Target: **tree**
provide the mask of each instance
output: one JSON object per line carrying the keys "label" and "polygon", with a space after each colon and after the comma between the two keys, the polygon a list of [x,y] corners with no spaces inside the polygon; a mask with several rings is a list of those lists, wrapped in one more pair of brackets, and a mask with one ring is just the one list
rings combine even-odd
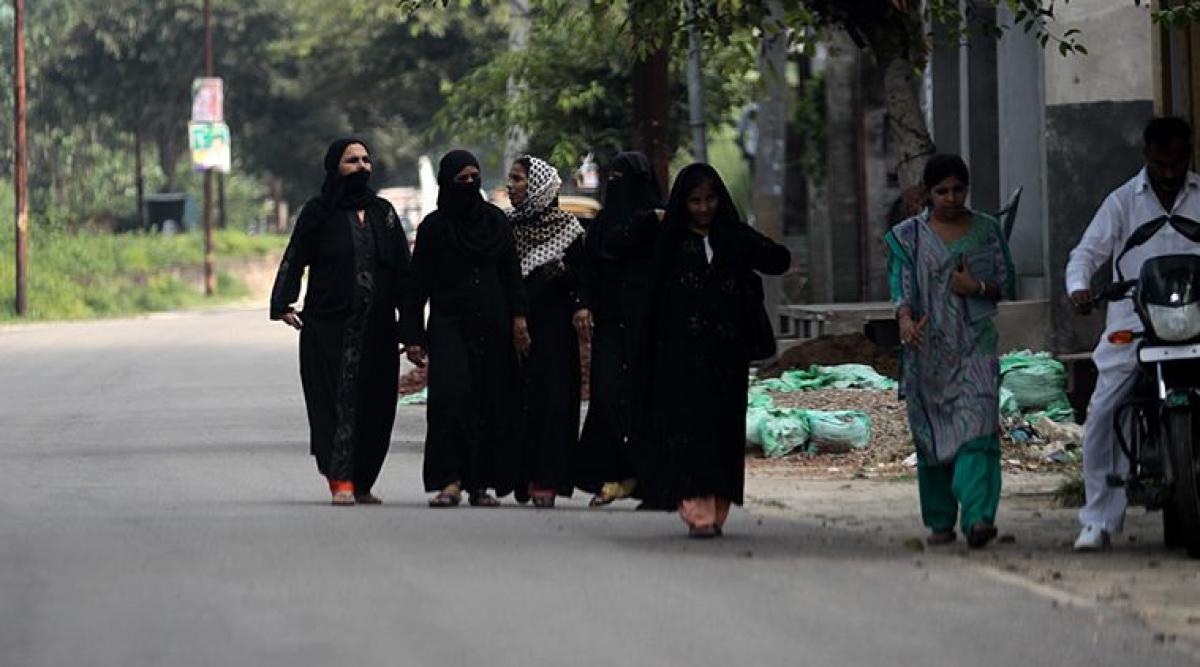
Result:
{"label": "tree", "polygon": [[[486,145],[494,153],[499,153],[497,141],[512,126],[524,127],[529,138],[529,152],[546,156],[557,165],[574,164],[589,151],[603,159],[629,147],[636,131],[634,77],[638,60],[665,44],[650,42],[651,48],[643,50],[644,40],[630,31],[630,5],[593,3],[590,7],[577,2],[541,3],[533,14],[528,47],[515,53],[498,47],[489,59],[468,74],[444,87],[447,95],[445,107],[436,115],[436,131]],[[708,116],[715,124],[730,107],[748,101],[754,83],[745,76],[726,76],[729,71],[750,72],[755,54],[748,29],[707,55]],[[686,48],[670,48],[668,79],[657,92],[666,102],[666,162],[678,147],[687,144],[687,107],[682,72],[686,64]],[[510,96],[509,77],[523,82]],[[684,35],[665,32],[677,40],[687,39]]]}
{"label": "tree", "polygon": [[[1062,56],[1088,53],[1077,30],[1060,31],[1055,24],[1055,0],[972,0],[961,10],[959,0],[768,0],[708,0],[696,21],[710,48],[721,48],[742,35],[784,31],[797,45],[812,38],[813,32],[829,28],[845,30],[860,47],[869,51],[884,74],[885,99],[894,140],[894,157],[902,188],[918,184],[925,158],[932,150],[933,144],[921,110],[918,81],[927,57],[930,40],[925,27],[935,20],[948,27],[952,39],[959,39],[971,33],[998,39],[1008,30],[1016,28],[1035,35],[1044,48],[1052,45]],[[628,43],[636,53],[646,54],[664,45],[675,46],[687,30],[678,13],[678,0],[590,0],[588,15],[609,19],[636,6],[638,20],[616,22],[615,29],[594,27],[607,43]],[[1189,0],[1181,6],[1157,11],[1154,19],[1172,25],[1200,19],[1200,0]],[[1000,25],[993,20],[981,20],[977,8],[1006,8],[1014,20]],[[557,18],[571,4],[561,0],[543,0],[532,5]],[[410,11],[445,4],[446,0],[399,0],[401,10]],[[489,118],[498,119],[505,113],[502,101],[489,111]],[[508,109],[509,117],[526,117],[528,109]],[[773,17],[771,5],[777,2],[783,11]],[[744,68],[721,72],[728,76],[746,72]],[[519,67],[522,63],[510,62],[495,67]],[[586,34],[588,28],[573,28]],[[1129,0],[1139,6],[1143,0]]]}

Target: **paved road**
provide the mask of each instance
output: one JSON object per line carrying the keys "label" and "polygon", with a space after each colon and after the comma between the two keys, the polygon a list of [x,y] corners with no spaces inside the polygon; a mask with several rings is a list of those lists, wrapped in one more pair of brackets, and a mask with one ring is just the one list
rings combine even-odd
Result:
{"label": "paved road", "polygon": [[1064,665],[1193,664],[1179,650],[1160,644],[1139,624],[1110,612],[1072,609],[981,574],[969,565],[922,565],[909,554],[856,535],[737,512],[723,541],[697,543],[681,537],[681,525],[671,515],[585,509],[581,498],[551,512],[524,508],[428,510],[419,483],[422,411],[405,407],[398,420],[393,449],[378,490],[389,502],[381,507],[334,508],[326,504],[325,490],[309,459],[293,334],[254,311],[223,310],[145,319],[0,328],[0,666],[9,667],[388,664],[497,665]]}

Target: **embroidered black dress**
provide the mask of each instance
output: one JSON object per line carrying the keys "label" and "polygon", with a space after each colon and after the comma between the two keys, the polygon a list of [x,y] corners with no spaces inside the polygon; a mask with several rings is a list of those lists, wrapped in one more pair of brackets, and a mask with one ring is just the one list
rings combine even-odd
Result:
{"label": "embroidered black dress", "polygon": [[360,222],[356,211],[329,207],[318,198],[309,202],[300,214],[276,278],[270,304],[271,319],[281,319],[298,297],[305,268],[310,272],[303,310],[299,314],[304,324],[300,334],[300,368],[310,428],[310,450],[321,473],[332,480],[352,480],[357,494],[367,494],[375,483],[388,450],[395,412],[399,362],[397,316],[409,263],[408,243],[398,217],[388,201],[375,197],[365,206],[365,220]]}
{"label": "embroidered black dress", "polygon": [[[670,198],[666,221],[655,226],[644,218],[635,221],[643,238],[653,238],[656,246],[656,282],[652,332],[651,406],[645,446],[652,472],[642,491],[650,505],[673,510],[681,500],[716,496],[740,505],[743,499],[746,402],[753,314],[760,312],[752,271],[775,275],[784,273],[790,265],[790,251],[738,220],[735,206],[715,171],[707,165],[691,165],[680,172]],[[714,181],[721,204],[707,238],[689,229],[686,199],[690,190],[704,181]]]}

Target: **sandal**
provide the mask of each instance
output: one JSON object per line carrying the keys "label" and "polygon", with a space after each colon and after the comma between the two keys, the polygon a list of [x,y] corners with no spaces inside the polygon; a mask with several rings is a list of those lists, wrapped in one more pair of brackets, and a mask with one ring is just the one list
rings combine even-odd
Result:
{"label": "sandal", "polygon": [[555,504],[555,495],[534,495],[532,498],[532,502],[535,508],[549,509],[553,508]]}
{"label": "sandal", "polygon": [[985,522],[981,522],[972,526],[967,538],[968,547],[972,549],[981,549],[998,536],[998,529],[992,524]]}
{"label": "sandal", "polygon": [[485,490],[480,490],[470,494],[469,499],[470,506],[477,507],[483,507],[492,508],[500,506],[501,502]]}
{"label": "sandal", "polygon": [[428,502],[429,507],[434,508],[448,508],[457,507],[461,502],[461,492],[441,491]]}
{"label": "sandal", "polygon": [[604,507],[614,502],[617,498],[606,496],[602,494],[596,494],[590,499],[588,506],[593,508]]}
{"label": "sandal", "polygon": [[351,506],[356,504],[353,482],[330,480],[329,485],[332,495],[332,504],[338,506]]}
{"label": "sandal", "polygon": [[362,494],[356,494],[355,499],[358,504],[367,505],[379,505],[383,504],[382,499],[369,492]]}
{"label": "sandal", "polygon": [[958,537],[953,529],[942,531],[933,531],[926,539],[926,543],[930,546],[941,546],[954,543]]}
{"label": "sandal", "polygon": [[688,538],[699,539],[710,539],[718,537],[721,533],[715,525],[710,525],[708,526],[703,526],[689,527]]}

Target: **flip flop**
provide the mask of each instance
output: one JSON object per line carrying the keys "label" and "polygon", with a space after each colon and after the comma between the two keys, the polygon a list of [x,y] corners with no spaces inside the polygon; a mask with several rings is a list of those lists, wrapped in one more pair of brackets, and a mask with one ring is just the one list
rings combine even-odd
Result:
{"label": "flip flop", "polygon": [[968,547],[972,549],[980,549],[984,547],[998,536],[998,530],[995,525],[983,521],[972,526],[967,538]]}
{"label": "flip flop", "polygon": [[595,494],[589,502],[589,507],[595,508],[602,507],[612,504],[616,499],[616,498],[605,496],[601,494]]}
{"label": "flip flop", "polygon": [[956,542],[957,536],[954,530],[949,530],[945,531],[933,531],[926,539],[926,543],[930,546],[941,546],[950,544]]}
{"label": "flip flop", "polygon": [[469,495],[469,504],[474,507],[481,507],[492,508],[500,506],[501,502],[486,491],[480,491]]}
{"label": "flip flop", "polygon": [[443,491],[439,493],[428,502],[429,507],[434,508],[446,508],[457,507],[461,502],[461,493],[451,493]]}

